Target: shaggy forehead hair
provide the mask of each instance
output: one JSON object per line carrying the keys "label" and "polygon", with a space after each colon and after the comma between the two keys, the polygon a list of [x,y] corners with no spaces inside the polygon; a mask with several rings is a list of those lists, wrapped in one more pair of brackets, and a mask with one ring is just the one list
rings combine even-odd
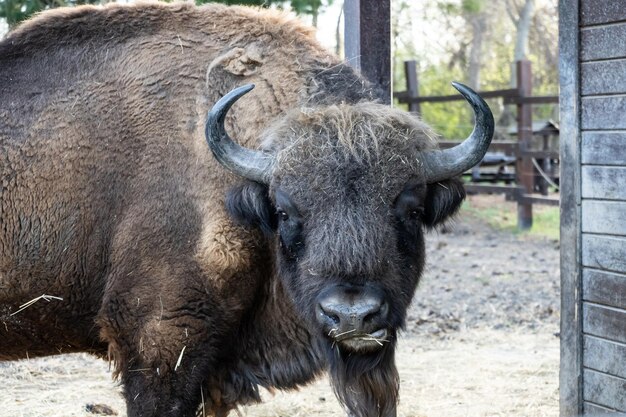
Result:
{"label": "shaggy forehead hair", "polygon": [[397,186],[403,185],[409,178],[420,176],[419,151],[436,147],[435,136],[430,128],[413,115],[380,104],[370,103],[360,103],[351,105],[343,104],[313,108],[299,109],[290,113],[265,133],[264,148],[276,155],[277,159],[273,177],[273,186],[288,186],[295,176],[307,180],[308,187],[326,189],[332,184],[337,185],[337,176],[343,174],[343,179],[355,183],[366,182],[380,189],[398,193]]}

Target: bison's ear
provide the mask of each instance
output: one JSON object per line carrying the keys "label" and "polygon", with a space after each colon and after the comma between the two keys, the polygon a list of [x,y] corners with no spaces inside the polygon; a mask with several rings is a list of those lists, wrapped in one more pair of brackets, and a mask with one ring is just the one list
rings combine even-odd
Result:
{"label": "bison's ear", "polygon": [[428,185],[425,206],[425,211],[423,220],[425,225],[429,227],[433,227],[441,223],[457,212],[466,194],[461,180],[455,178]]}
{"label": "bison's ear", "polygon": [[226,199],[226,208],[228,212],[234,220],[243,225],[253,227],[259,227],[265,234],[272,234],[276,228],[276,222],[275,209],[269,197],[267,186],[251,181],[247,181],[229,190]]}
{"label": "bison's ear", "polygon": [[264,64],[264,55],[260,46],[256,42],[246,46],[246,48],[236,47],[226,51],[213,60],[209,65],[207,73],[207,79],[209,79],[209,75],[215,70],[219,68],[233,75],[240,76],[250,76],[257,72],[258,67]]}

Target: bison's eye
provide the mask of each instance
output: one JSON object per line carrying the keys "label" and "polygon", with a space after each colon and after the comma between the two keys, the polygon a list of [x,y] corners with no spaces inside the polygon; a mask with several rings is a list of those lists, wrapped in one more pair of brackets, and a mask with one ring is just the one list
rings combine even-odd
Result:
{"label": "bison's eye", "polygon": [[285,251],[286,256],[291,259],[297,259],[298,253],[302,250],[304,246],[302,234],[303,220],[300,212],[287,193],[279,189],[275,195],[277,209],[276,214],[278,221],[278,233],[280,237],[281,246]]}
{"label": "bison's eye", "polygon": [[423,217],[424,213],[424,209],[419,195],[411,190],[407,190],[400,194],[395,203],[395,210],[397,218],[404,223],[405,222],[413,222],[420,221]]}
{"label": "bison's eye", "polygon": [[289,215],[283,210],[279,208],[278,210],[277,208],[277,215],[279,220],[283,222],[285,222],[289,220]]}
{"label": "bison's eye", "polygon": [[422,208],[419,208],[415,209],[411,209],[408,214],[408,218],[412,220],[417,220],[421,219],[424,213],[424,209]]}
{"label": "bison's eye", "polygon": [[394,210],[397,221],[406,228],[412,230],[419,226],[424,218],[424,203],[426,191],[426,185],[417,179],[409,180],[394,202]]}

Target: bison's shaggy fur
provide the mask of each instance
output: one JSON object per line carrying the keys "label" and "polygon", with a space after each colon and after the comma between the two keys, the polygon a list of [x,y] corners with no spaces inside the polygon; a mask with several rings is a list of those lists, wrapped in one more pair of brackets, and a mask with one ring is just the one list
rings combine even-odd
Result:
{"label": "bison's shaggy fur", "polygon": [[[18,27],[0,45],[0,361],[84,350],[112,360],[123,383],[129,416],[193,416],[204,397],[207,409],[221,417],[237,405],[259,401],[259,387],[290,389],[306,383],[329,368],[338,397],[355,417],[394,415],[399,380],[393,360],[396,330],[400,329],[424,263],[423,227],[432,227],[454,213],[464,196],[462,185],[454,179],[425,185],[416,153],[434,147],[428,128],[411,116],[375,103],[379,95],[363,78],[318,45],[311,31],[280,12],[214,5],[144,3],[130,6],[79,7],[46,12]],[[315,322],[316,298],[325,287],[341,284],[372,287],[389,303],[388,332],[381,350],[355,355],[335,345]],[[203,132],[206,112],[223,94],[244,83],[256,83],[256,89],[234,105],[227,119],[227,129],[244,147],[262,148],[278,157],[270,185],[239,179],[220,167],[207,148]],[[17,313],[20,304],[46,293],[63,299],[36,303]]]}

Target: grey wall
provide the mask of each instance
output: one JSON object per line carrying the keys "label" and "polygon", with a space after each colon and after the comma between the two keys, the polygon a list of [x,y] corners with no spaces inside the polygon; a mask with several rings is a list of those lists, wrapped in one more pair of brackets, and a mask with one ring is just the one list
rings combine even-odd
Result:
{"label": "grey wall", "polygon": [[560,0],[561,88],[562,180],[561,259],[562,279],[561,417],[575,416],[579,413],[621,415],[626,412],[626,0]]}

